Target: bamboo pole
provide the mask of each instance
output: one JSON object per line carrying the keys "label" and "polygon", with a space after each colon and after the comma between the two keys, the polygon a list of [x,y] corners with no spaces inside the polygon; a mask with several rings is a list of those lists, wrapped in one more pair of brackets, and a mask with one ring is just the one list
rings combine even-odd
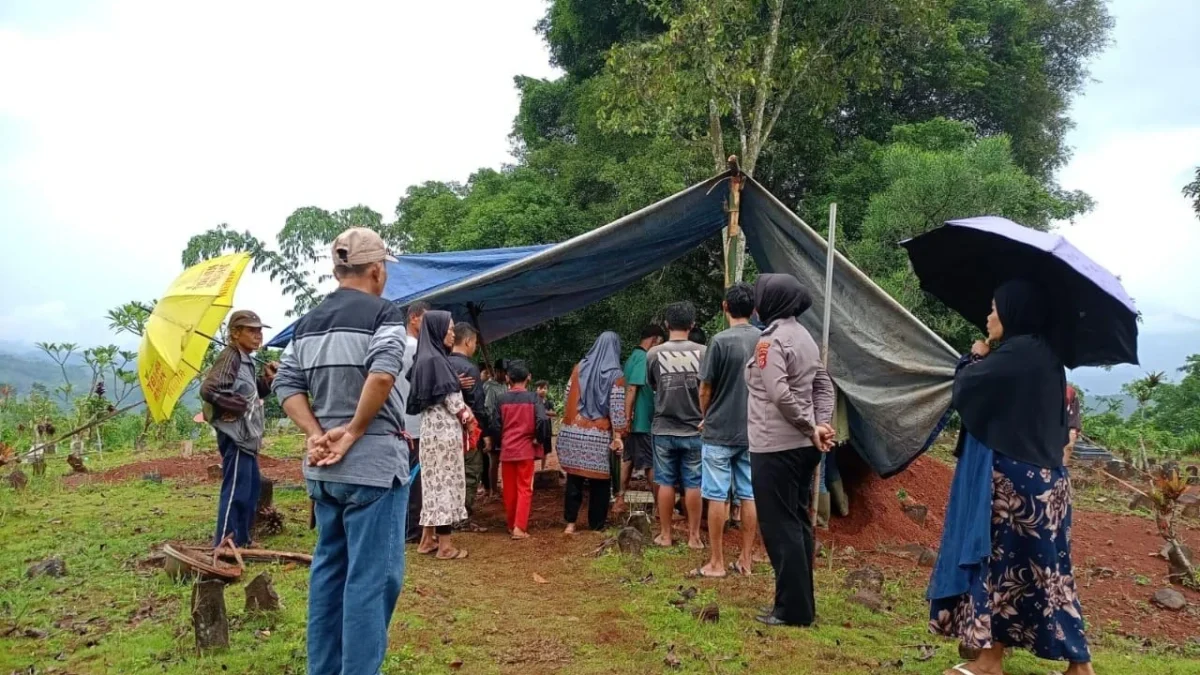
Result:
{"label": "bamboo pole", "polygon": [[[836,237],[836,223],[837,207],[836,203],[830,203],[829,224],[827,240],[827,258],[824,297],[821,348],[822,364],[828,372],[829,354],[829,340],[831,316],[833,277],[834,265],[836,257],[835,241]],[[809,517],[811,526],[815,529],[817,525],[817,508],[821,476],[819,465],[812,480],[809,509]],[[837,395],[835,389],[833,405],[836,414]],[[827,462],[828,454],[822,456],[822,463]],[[816,552],[814,547],[814,557]]]}
{"label": "bamboo pole", "polygon": [[737,155],[731,155],[728,159],[728,166],[731,173],[730,179],[731,183],[728,208],[729,218],[724,241],[725,266],[724,273],[724,282],[726,289],[742,279],[742,271],[739,261],[743,247],[741,238],[740,217],[740,195],[744,182],[744,175],[740,170]]}

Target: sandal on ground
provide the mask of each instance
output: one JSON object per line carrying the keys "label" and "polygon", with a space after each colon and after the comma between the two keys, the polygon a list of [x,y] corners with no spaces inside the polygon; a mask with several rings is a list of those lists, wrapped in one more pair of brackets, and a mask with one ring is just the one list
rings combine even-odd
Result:
{"label": "sandal on ground", "polygon": [[703,566],[691,570],[685,573],[685,578],[690,579],[700,578],[713,579],[725,579],[729,575],[725,574],[716,575],[704,572]]}
{"label": "sandal on ground", "polygon": [[740,562],[736,561],[730,563],[728,566],[729,571],[733,572],[742,576],[747,577],[752,576],[752,571],[749,569],[742,566]]}
{"label": "sandal on ground", "polygon": [[443,556],[439,555],[435,556],[437,560],[457,560],[464,559],[468,557],[468,551],[465,549],[456,549],[452,555],[447,556]]}
{"label": "sandal on ground", "polygon": [[433,547],[427,550],[422,550],[418,544],[417,553],[421,555],[426,555],[435,554],[438,550],[438,546],[437,548],[436,543]]}

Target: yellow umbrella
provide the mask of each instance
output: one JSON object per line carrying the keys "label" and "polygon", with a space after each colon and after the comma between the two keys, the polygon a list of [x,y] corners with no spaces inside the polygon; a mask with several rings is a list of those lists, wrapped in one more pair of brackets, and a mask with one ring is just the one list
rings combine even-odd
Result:
{"label": "yellow umbrella", "polygon": [[249,254],[240,253],[207,260],[185,270],[171,285],[156,304],[147,322],[139,349],[138,362],[139,378],[144,398],[153,418],[161,422],[169,418],[176,403],[189,383],[199,372],[205,353],[228,312],[232,307],[235,288],[250,259]]}

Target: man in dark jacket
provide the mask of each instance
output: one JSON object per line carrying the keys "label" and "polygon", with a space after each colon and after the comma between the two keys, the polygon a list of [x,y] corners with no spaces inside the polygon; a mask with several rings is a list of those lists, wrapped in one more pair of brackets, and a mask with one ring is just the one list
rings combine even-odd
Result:
{"label": "man in dark jacket", "polygon": [[256,377],[254,362],[250,355],[261,347],[264,327],[258,315],[250,311],[242,310],[233,313],[228,324],[229,343],[219,355],[201,385],[200,392],[206,419],[216,430],[219,451],[222,458],[222,480],[214,547],[231,534],[235,546],[244,547],[249,544],[261,483],[257,455],[261,446],[265,423],[262,399],[268,395],[278,364],[267,364],[261,377]]}

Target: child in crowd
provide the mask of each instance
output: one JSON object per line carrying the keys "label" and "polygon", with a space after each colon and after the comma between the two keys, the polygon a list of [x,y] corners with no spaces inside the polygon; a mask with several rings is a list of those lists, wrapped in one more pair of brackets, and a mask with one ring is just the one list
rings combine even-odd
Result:
{"label": "child in crowd", "polygon": [[550,420],[543,405],[534,392],[527,390],[532,376],[525,363],[519,360],[508,363],[509,390],[498,399],[498,412],[493,421],[493,434],[501,439],[500,459],[507,528],[515,541],[528,538],[528,523],[532,503],[535,460],[542,458],[550,444]]}

